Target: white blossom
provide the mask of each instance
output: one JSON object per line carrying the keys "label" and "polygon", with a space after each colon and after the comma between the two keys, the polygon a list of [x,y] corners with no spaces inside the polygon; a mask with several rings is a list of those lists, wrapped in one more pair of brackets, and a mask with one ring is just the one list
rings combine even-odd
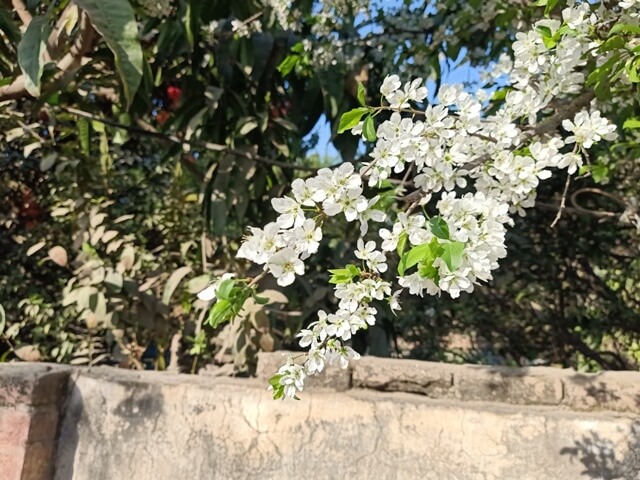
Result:
{"label": "white blossom", "polygon": [[286,247],[270,257],[266,265],[267,270],[277,279],[278,286],[287,286],[293,283],[295,279],[295,275],[304,275],[304,264],[297,256],[294,250],[290,247]]}

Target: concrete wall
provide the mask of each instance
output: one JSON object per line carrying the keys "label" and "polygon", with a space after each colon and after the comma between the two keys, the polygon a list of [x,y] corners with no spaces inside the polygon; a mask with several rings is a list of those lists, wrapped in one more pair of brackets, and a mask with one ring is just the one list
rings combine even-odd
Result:
{"label": "concrete wall", "polygon": [[0,365],[0,480],[46,480],[52,478],[55,458],[56,436],[60,410],[69,381],[69,369],[39,364],[17,364],[15,365]]}
{"label": "concrete wall", "polygon": [[[116,370],[107,368],[48,370],[36,365],[0,366],[0,480],[53,478],[57,480],[148,479],[287,479],[291,478],[438,479],[640,479],[640,373],[608,373],[597,375],[578,375],[573,372],[542,368],[513,370],[370,358],[355,363],[351,371],[334,371],[303,392],[302,401],[272,402],[264,381],[282,361],[279,353],[260,357],[258,379],[236,379]],[[47,403],[36,394],[19,397],[2,394],[7,379],[26,375],[66,387],[65,394],[50,386]],[[3,410],[6,418],[27,411],[29,432],[40,432],[34,438],[49,438],[49,452],[56,448],[54,464],[39,470],[29,465],[44,465],[42,458],[51,459],[49,454],[40,457],[28,451],[34,444],[14,421],[2,423]],[[62,414],[56,434],[34,414],[43,406],[53,416],[58,405]]]}

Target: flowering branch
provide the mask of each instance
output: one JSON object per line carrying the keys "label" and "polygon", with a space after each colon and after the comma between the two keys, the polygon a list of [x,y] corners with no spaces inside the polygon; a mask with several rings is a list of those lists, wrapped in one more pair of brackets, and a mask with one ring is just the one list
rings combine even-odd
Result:
{"label": "flowering branch", "polygon": [[[361,106],[343,115],[338,132],[349,130],[375,144],[369,161],[356,173],[352,164],[346,163],[333,170],[322,168],[312,178],[293,180],[291,195],[271,200],[278,219],[262,228],[253,227],[236,255],[260,265],[285,288],[305,273],[304,261],[318,251],[324,223],[340,215],[347,222],[359,222],[360,235],[353,256],[363,263],[329,271],[339,307],[333,314],[318,310],[317,319],[299,333],[301,347],[310,349],[298,364],[291,357],[269,381],[275,398],[297,397],[306,377],[321,372],[326,365],[337,364],[344,368],[359,356],[348,344],[353,334],[374,324],[381,300],[386,302],[393,313],[401,308],[398,298],[403,289],[417,296],[448,294],[453,298],[474,290],[476,284],[488,281],[506,253],[505,236],[515,214],[522,215],[535,204],[537,184],[559,170],[567,169],[567,183],[582,164],[585,154],[597,142],[616,138],[616,128],[593,106],[594,93],[586,90],[584,68],[594,48],[591,32],[597,28],[599,20],[586,2],[562,10],[563,21],[546,19],[536,23],[530,32],[517,33],[504,103],[491,113],[483,113],[485,95],[466,92],[461,85],[443,85],[438,92],[438,104],[420,108],[428,94],[421,78],[402,84],[398,75],[387,75],[380,89],[383,103],[376,107],[366,106],[362,86],[357,96]],[[401,186],[410,181],[419,189],[399,199],[410,206],[392,218],[376,207],[380,196],[364,196],[364,184],[375,190],[395,175],[405,173]],[[370,222],[389,222],[375,232],[375,240],[366,240]],[[389,256],[397,257],[397,275],[387,280]],[[391,111],[391,116],[376,127],[373,118],[383,110]],[[549,115],[552,99],[565,99],[564,105]],[[567,184],[558,215],[565,209]],[[469,191],[460,197],[456,189]],[[400,288],[393,292],[394,280]]]}

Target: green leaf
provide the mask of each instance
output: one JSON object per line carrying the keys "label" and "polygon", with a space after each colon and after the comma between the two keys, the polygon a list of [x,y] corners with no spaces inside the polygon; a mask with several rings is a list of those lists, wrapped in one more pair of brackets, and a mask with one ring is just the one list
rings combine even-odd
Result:
{"label": "green leaf", "polygon": [[294,123],[290,121],[283,118],[274,118],[272,121],[277,124],[281,126],[287,130],[291,132],[297,133],[299,131],[298,126]]}
{"label": "green leaf", "polygon": [[623,129],[633,129],[640,128],[640,119],[636,118],[630,118],[626,120],[625,121],[623,125]]}
{"label": "green leaf", "polygon": [[537,25],[539,26],[536,26],[536,31],[542,35],[544,37],[546,37],[550,39],[552,38],[552,33],[550,28],[546,26],[541,25]]}
{"label": "green leaf", "polygon": [[254,296],[254,301],[259,305],[265,305],[269,302],[269,298],[263,296],[255,295]]}
{"label": "green leaf", "polygon": [[609,178],[609,174],[610,172],[608,166],[604,164],[600,163],[590,165],[590,172],[595,182],[603,184],[608,182]]}
{"label": "green leaf", "polygon": [[194,46],[194,36],[192,26],[192,14],[191,1],[189,0],[186,3],[186,8],[182,20],[184,24],[186,36],[191,52]]}
{"label": "green leaf", "polygon": [[363,128],[363,134],[366,139],[370,142],[375,142],[376,138],[376,131],[372,115],[370,114],[365,117]]}
{"label": "green leaf", "polygon": [[408,235],[406,232],[402,232],[398,240],[397,249],[397,253],[401,258],[405,250],[408,239]]}
{"label": "green leaf", "polygon": [[217,301],[210,310],[207,322],[212,328],[216,328],[218,326],[222,323],[229,320],[230,307],[231,305],[229,301],[222,299],[218,299]]}
{"label": "green leaf", "polygon": [[341,117],[337,133],[339,134],[356,126],[360,121],[363,115],[365,115],[369,110],[368,108],[360,107],[344,113]]}
{"label": "green leaf", "polygon": [[555,47],[557,43],[558,42],[551,37],[544,36],[542,37],[543,43],[547,49],[551,49]]}
{"label": "green leaf", "polygon": [[412,248],[406,253],[401,257],[398,267],[398,272],[400,276],[403,276],[406,271],[410,268],[417,264],[427,256],[430,252],[430,245],[427,243],[419,245]]}
{"label": "green leaf", "polygon": [[360,270],[356,265],[352,264],[348,264],[346,267],[347,272],[353,277],[359,276],[360,274]]}
{"label": "green leaf", "polygon": [[240,128],[239,127],[239,132],[238,132],[240,136],[245,136],[253,130],[258,127],[258,121],[252,117],[249,117],[241,120],[244,121],[244,122]]}
{"label": "green leaf", "polygon": [[464,243],[455,241],[448,243],[442,246],[443,250],[441,257],[449,269],[450,272],[454,272],[459,266],[462,260],[462,254],[464,250]]}
{"label": "green leaf", "polygon": [[625,65],[625,72],[631,82],[636,83],[640,82],[640,76],[638,72],[637,63],[634,59],[628,59]]}
{"label": "green leaf", "polygon": [[76,122],[81,150],[85,155],[90,155],[90,139],[89,135],[90,127],[88,120],[84,118],[79,117]]}
{"label": "green leaf", "polygon": [[47,17],[37,16],[31,20],[18,46],[18,63],[25,77],[25,87],[28,93],[35,97],[40,96],[40,82],[45,62],[46,52],[46,43],[50,32],[50,28]]}
{"label": "green leaf", "polygon": [[432,233],[437,237],[441,239],[448,240],[450,234],[448,226],[446,222],[443,218],[439,216],[435,216],[430,219],[429,222]]}
{"label": "green leaf", "polygon": [[300,55],[296,54],[292,54],[285,57],[281,63],[277,66],[277,70],[280,72],[283,77],[286,77],[297,65],[301,59]]}
{"label": "green leaf", "polygon": [[346,268],[340,269],[331,269],[327,271],[331,274],[331,276],[328,283],[335,284],[348,283],[361,274],[360,270],[357,266],[352,264],[347,264]]}
{"label": "green leaf", "polygon": [[508,92],[508,89],[503,89],[497,90],[492,94],[491,98],[491,101],[500,101],[505,99]]}
{"label": "green leaf", "polygon": [[230,300],[231,291],[234,288],[235,282],[233,279],[226,279],[221,282],[218,287],[216,291],[216,297],[219,299]]}
{"label": "green leaf", "polygon": [[284,397],[284,386],[280,385],[278,388],[274,388],[273,393],[273,399],[276,400],[283,399]]}
{"label": "green leaf", "polygon": [[619,35],[615,35],[606,40],[598,49],[598,53],[602,53],[619,49],[624,48],[626,42],[623,37]]}
{"label": "green leaf", "polygon": [[430,279],[437,283],[439,282],[439,272],[437,268],[432,265],[436,257],[433,258],[423,261],[418,264],[418,272],[421,277]]}
{"label": "green leaf", "polygon": [[429,278],[437,283],[439,280],[439,272],[437,268],[433,266],[433,264],[437,258],[443,253],[443,247],[438,243],[437,239],[433,238],[429,245],[429,250],[421,260],[418,265],[418,272],[421,277]]}
{"label": "green leaf", "polygon": [[358,82],[357,97],[357,99],[361,106],[365,107],[366,105],[366,93],[364,85],[362,82]]}
{"label": "green leaf", "polygon": [[609,36],[613,35],[617,33],[631,33],[636,35],[640,34],[640,26],[631,24],[615,24],[609,32]]}
{"label": "green leaf", "polygon": [[0,305],[0,334],[2,334],[5,328],[6,324],[6,316],[5,311],[2,305]]}
{"label": "green leaf", "polygon": [[75,0],[79,7],[87,12],[92,24],[96,30],[104,39],[114,55],[116,67],[123,85],[127,107],[130,106],[142,79],[143,67],[143,54],[139,39],[137,23],[131,3],[127,0]]}
{"label": "green leaf", "polygon": [[558,0],[547,0],[545,9],[544,14],[548,18],[551,12],[555,7],[558,3]]}
{"label": "green leaf", "polygon": [[274,389],[280,386],[280,379],[284,376],[281,374],[276,374],[269,378],[268,382]]}

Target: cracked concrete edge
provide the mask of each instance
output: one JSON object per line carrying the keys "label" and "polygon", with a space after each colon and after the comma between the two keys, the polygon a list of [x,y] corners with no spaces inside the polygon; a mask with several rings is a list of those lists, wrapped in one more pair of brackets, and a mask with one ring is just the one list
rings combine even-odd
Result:
{"label": "cracked concrete edge", "polygon": [[[322,374],[308,382],[308,388],[341,391],[352,388],[405,392],[424,395],[430,398],[452,399],[471,401],[497,402],[520,405],[543,405],[558,406],[580,411],[593,411],[597,410],[640,413],[640,372],[602,372],[593,374],[577,372],[573,370],[544,367],[517,368],[479,365],[460,365],[412,360],[371,357],[363,357],[345,370],[328,366]],[[263,353],[258,356],[257,378],[265,383],[284,363],[289,352]]]}
{"label": "cracked concrete edge", "polygon": [[2,364],[0,368],[0,451],[6,454],[0,456],[0,472],[4,472],[2,476],[3,480],[49,480],[53,473],[54,461],[57,443],[57,432],[62,412],[63,401],[72,368],[63,366],[46,364]]}
{"label": "cracked concrete edge", "polygon": [[0,365],[0,406],[12,406],[18,404],[33,406],[52,404],[64,391],[71,367],[53,364],[39,363],[8,363]]}

